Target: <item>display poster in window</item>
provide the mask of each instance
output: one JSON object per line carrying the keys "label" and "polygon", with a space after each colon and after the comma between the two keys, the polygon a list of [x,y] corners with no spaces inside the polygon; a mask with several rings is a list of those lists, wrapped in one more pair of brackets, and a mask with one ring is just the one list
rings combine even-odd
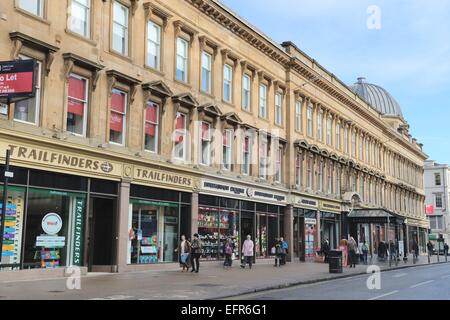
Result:
{"label": "display poster in window", "polygon": [[[6,207],[5,224],[3,238],[3,247],[1,261],[2,264],[19,264],[20,260],[22,244],[22,229],[23,223],[24,201],[24,193],[17,191],[10,191],[8,194],[8,199]],[[0,210],[2,209],[2,205],[0,202]]]}
{"label": "display poster in window", "polygon": [[305,227],[305,257],[310,258],[314,258],[315,256],[314,248],[315,234],[316,230],[315,229],[315,225],[313,224],[306,224]]}
{"label": "display poster in window", "polygon": [[3,102],[5,102],[9,99],[10,103],[25,98],[31,98],[35,96],[35,78],[34,74],[36,69],[36,61],[32,60],[16,60],[12,61],[0,61],[0,97]]}

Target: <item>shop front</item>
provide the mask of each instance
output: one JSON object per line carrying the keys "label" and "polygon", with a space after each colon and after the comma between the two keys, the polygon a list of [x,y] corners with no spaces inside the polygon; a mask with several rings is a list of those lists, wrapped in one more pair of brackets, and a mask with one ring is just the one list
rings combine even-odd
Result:
{"label": "shop front", "polygon": [[320,201],[319,207],[320,213],[320,238],[322,243],[328,239],[331,250],[332,249],[337,249],[339,246],[339,242],[341,238],[341,205],[338,203],[326,201]]}
{"label": "shop front", "polygon": [[185,235],[187,239],[191,237],[191,212],[192,190],[194,179],[189,176],[164,170],[153,169],[134,165],[134,172],[129,194],[127,222],[127,239],[126,262],[128,269],[141,265],[149,265],[161,263],[173,263],[179,261],[179,254],[177,250],[181,235]]}
{"label": "shop front", "polygon": [[407,253],[407,248],[405,244],[406,234],[405,221],[403,217],[395,214],[384,209],[354,209],[348,216],[350,236],[353,236],[360,246],[364,241],[368,245],[370,254],[379,254],[380,245],[384,245],[389,246],[390,241],[398,246],[400,257]]}
{"label": "shop front", "polygon": [[275,244],[276,239],[284,236],[285,225],[284,215],[286,208],[286,195],[278,191],[251,188],[251,187],[212,180],[203,180],[199,197],[198,220],[198,233],[204,245],[203,260],[215,260],[224,258],[224,242],[231,238],[235,245],[233,259],[240,259],[240,249],[248,234],[254,241],[255,255],[256,259],[272,257],[272,248]]}
{"label": "shop front", "polygon": [[300,196],[293,196],[293,207],[294,205],[293,213],[294,217],[293,224],[293,241],[294,257],[299,259],[301,261],[314,260],[315,256],[315,252],[318,246],[317,227],[317,214],[319,205],[317,200]]}
{"label": "shop front", "polygon": [[[116,162],[77,153],[72,153],[57,147],[49,149],[41,146],[26,144],[12,140],[0,140],[0,155],[4,155],[9,148],[11,154],[11,170],[13,174],[7,189],[6,212],[1,263],[1,270],[38,269],[50,269],[69,266],[80,266],[92,271],[97,266],[108,266],[110,270],[116,263],[115,246],[116,231],[115,220],[117,213],[118,182],[122,174],[122,166]],[[3,184],[0,188],[3,195]],[[0,171],[4,172],[3,164]]]}

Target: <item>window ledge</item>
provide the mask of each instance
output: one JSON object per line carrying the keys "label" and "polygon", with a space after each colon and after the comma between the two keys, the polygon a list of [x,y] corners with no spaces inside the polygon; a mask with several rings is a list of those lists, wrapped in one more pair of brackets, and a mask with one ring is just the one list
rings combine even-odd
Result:
{"label": "window ledge", "polygon": [[165,77],[166,73],[162,71],[149,66],[146,64],[145,63],[144,68],[147,70],[160,76]]}
{"label": "window ledge", "polygon": [[93,40],[90,38],[85,37],[75,32],[74,32],[68,28],[66,28],[65,31],[67,34],[78,39],[79,40],[83,41],[91,45],[96,47],[98,44],[98,42]]}
{"label": "window ledge", "polygon": [[212,94],[201,90],[200,91],[199,90],[200,94],[210,98],[214,100],[215,98],[216,97]]}
{"label": "window ledge", "polygon": [[181,81],[175,78],[174,81],[174,82],[183,86],[187,88],[192,89],[192,87],[189,83]]}
{"label": "window ledge", "polygon": [[26,17],[31,18],[35,20],[50,26],[51,24],[51,22],[44,18],[33,14],[23,9],[16,7],[17,12]]}
{"label": "window ledge", "polygon": [[230,102],[222,99],[222,103],[225,105],[227,105],[233,108],[235,108],[235,106],[233,102]]}
{"label": "window ledge", "polygon": [[131,63],[133,62],[132,58],[128,56],[126,56],[118,52],[113,50],[114,49],[112,49],[108,52],[112,55],[128,62]]}

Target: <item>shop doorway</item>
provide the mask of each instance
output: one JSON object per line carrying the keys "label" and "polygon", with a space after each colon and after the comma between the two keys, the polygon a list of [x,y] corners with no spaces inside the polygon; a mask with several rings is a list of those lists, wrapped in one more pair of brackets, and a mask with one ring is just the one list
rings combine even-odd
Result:
{"label": "shop doorway", "polygon": [[256,253],[256,258],[267,258],[272,255],[271,248],[274,247],[278,237],[278,220],[276,215],[264,214],[257,213],[256,218],[257,218],[256,227],[256,239],[255,243]]}
{"label": "shop doorway", "polygon": [[293,227],[294,233],[294,251],[295,257],[299,259],[301,261],[305,261],[305,232],[304,217],[296,216],[294,218],[294,223]]}
{"label": "shop doorway", "polygon": [[116,239],[116,200],[108,198],[92,197],[90,201],[89,212],[89,227],[88,250],[88,272],[114,272],[116,261],[115,257]]}

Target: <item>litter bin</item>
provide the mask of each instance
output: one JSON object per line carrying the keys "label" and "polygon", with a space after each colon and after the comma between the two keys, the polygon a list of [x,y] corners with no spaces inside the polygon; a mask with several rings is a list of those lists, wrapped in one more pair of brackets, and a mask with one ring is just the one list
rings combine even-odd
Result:
{"label": "litter bin", "polygon": [[343,272],[342,263],[343,258],[342,255],[342,251],[338,250],[330,250],[329,253],[328,257],[329,265],[329,272],[332,273],[341,273]]}

